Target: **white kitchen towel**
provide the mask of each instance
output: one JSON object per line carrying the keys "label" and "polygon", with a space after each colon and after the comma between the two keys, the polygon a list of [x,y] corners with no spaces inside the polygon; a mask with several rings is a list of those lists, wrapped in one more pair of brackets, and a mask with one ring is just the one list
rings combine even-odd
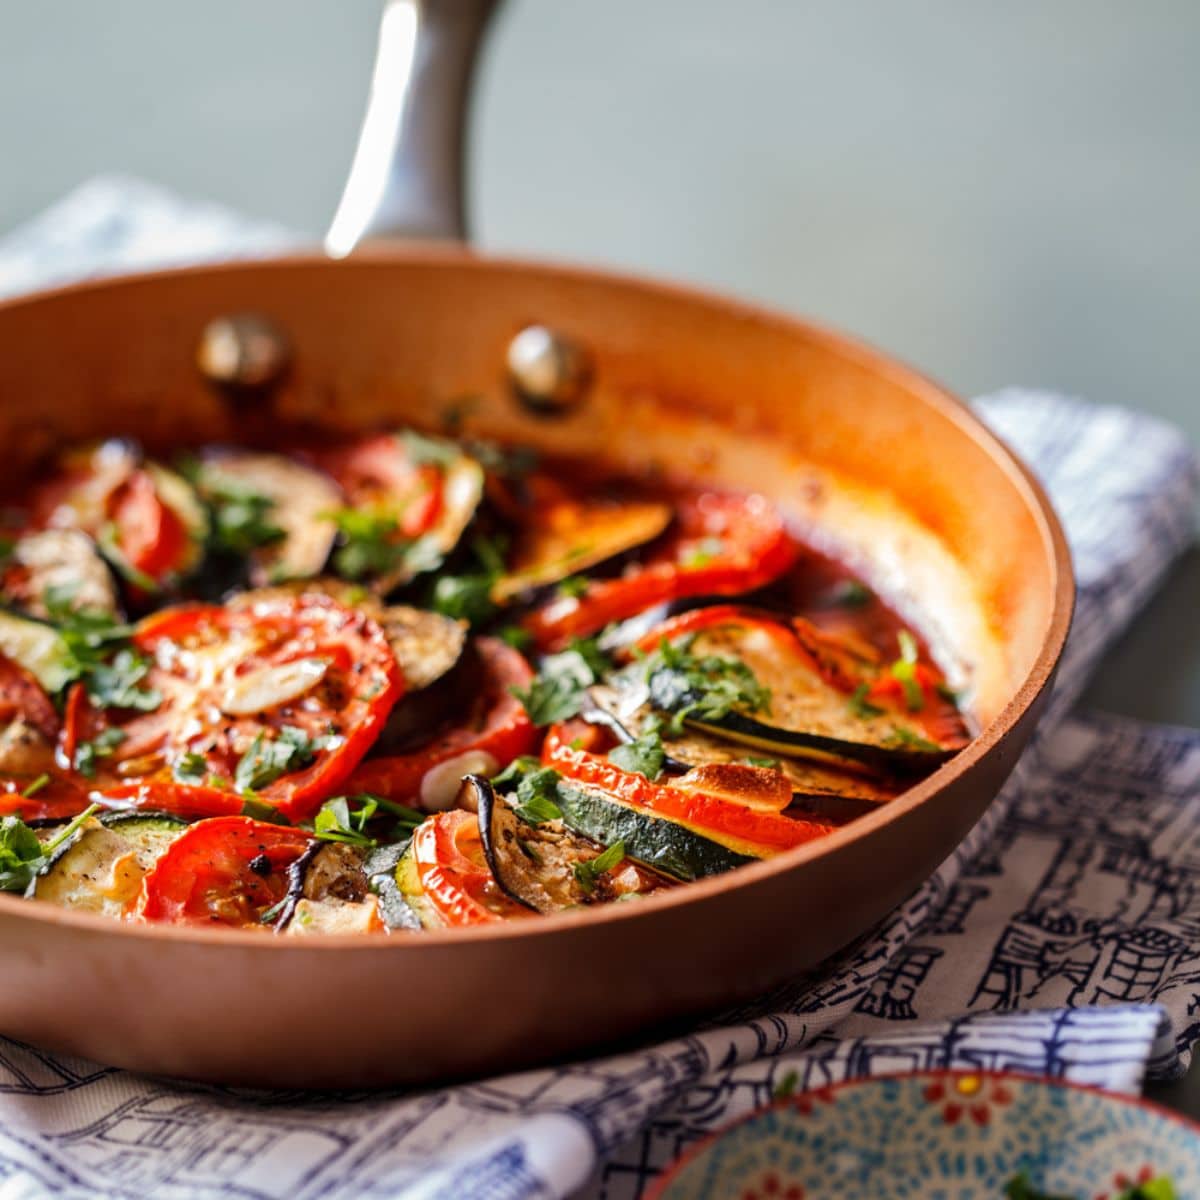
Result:
{"label": "white kitchen towel", "polygon": [[[1065,520],[1080,587],[1077,615],[1049,714],[1009,785],[965,843],[906,904],[823,969],[685,1036],[615,1056],[422,1093],[355,1095],[266,1094],[150,1081],[0,1040],[0,1200],[50,1195],[136,1197],[434,1198],[631,1197],[687,1142],[761,1102],[784,1080],[814,1086],[849,1076],[933,1066],[1011,1066],[1134,1092],[1147,1071],[1165,1077],[1179,1072],[1200,1030],[1200,734],[1108,717],[1067,714],[1099,658],[1148,597],[1191,537],[1197,485],[1197,458],[1180,433],[1150,418],[1041,392],[1012,390],[978,401],[978,410],[1037,470]],[[112,179],[93,182],[0,245],[0,294],[101,271],[269,251],[292,241],[280,228],[249,224],[214,206],[189,204],[147,184]]]}

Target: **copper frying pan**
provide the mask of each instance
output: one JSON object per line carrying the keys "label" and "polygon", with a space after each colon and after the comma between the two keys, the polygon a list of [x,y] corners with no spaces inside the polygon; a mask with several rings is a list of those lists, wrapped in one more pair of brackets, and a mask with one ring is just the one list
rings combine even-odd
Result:
{"label": "copper frying pan", "polygon": [[[1064,643],[1074,594],[1064,535],[1041,490],[1020,462],[953,397],[915,372],[860,344],[809,324],[694,291],[593,271],[477,257],[457,247],[403,243],[334,260],[313,256],[166,272],[60,289],[0,305],[0,436],[10,477],[60,441],[133,431],[155,444],[235,436],[251,422],[307,420],[341,428],[430,419],[434,406],[468,395],[477,398],[469,429],[639,468],[649,464],[769,495],[807,535],[849,560],[929,637],[956,680],[969,686],[981,733],[966,751],[884,809],[792,853],[640,903],[493,927],[393,939],[276,939],[252,933],[130,926],[0,895],[0,937],[6,972],[0,995],[0,1032],[135,1070],[221,1082],[316,1087],[432,1082],[576,1054],[758,993],[845,946],[925,880],[985,811],[1029,737]],[[462,230],[458,167],[463,89],[489,2],[393,0],[387,9],[373,104],[331,244],[338,253],[381,231],[454,234]],[[194,367],[199,332],[216,316],[233,312],[265,313],[294,347],[289,372],[258,394],[215,388]],[[570,412],[547,421],[516,402],[503,363],[513,334],[532,321],[545,323],[591,356],[591,383]]]}

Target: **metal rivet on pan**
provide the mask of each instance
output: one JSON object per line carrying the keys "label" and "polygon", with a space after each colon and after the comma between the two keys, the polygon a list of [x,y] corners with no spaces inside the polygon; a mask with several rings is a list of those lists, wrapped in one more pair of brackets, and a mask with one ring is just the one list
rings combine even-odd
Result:
{"label": "metal rivet on pan", "polygon": [[235,388],[261,389],[277,381],[285,371],[290,358],[290,347],[286,336],[267,318],[255,313],[240,313],[215,318],[204,327],[197,350],[196,362],[201,373],[213,383]]}
{"label": "metal rivet on pan", "polygon": [[591,376],[591,364],[585,351],[573,342],[545,326],[531,325],[521,330],[509,344],[506,359],[510,382],[519,401],[531,410],[541,415],[564,414],[580,403],[586,392]]}

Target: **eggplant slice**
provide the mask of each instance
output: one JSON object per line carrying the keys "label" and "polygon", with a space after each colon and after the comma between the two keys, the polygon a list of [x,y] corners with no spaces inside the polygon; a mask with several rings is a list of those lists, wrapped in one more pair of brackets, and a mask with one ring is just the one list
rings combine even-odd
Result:
{"label": "eggplant slice", "polygon": [[[774,765],[786,776],[793,790],[793,805],[801,812],[843,820],[868,812],[898,795],[907,784],[853,762],[834,764],[780,754],[755,753],[746,746],[712,732],[688,727],[677,735],[665,731],[662,736],[666,770],[681,774],[699,765],[718,764]],[[581,714],[584,720],[604,726],[623,742],[633,741],[644,732],[647,721],[656,716],[644,681],[621,673],[611,682],[589,688],[589,705]]]}
{"label": "eggplant slice", "polygon": [[635,895],[644,895],[670,885],[665,879],[626,858],[610,871],[599,874],[589,888],[583,887],[575,868],[596,858],[606,849],[555,820],[535,825],[525,823],[503,797],[497,795],[491,784],[480,776],[468,775],[463,781],[458,807],[476,808],[485,858],[500,889],[512,900],[538,913],[550,913],[586,904],[603,903]]}
{"label": "eggplant slice", "polygon": [[563,500],[530,511],[528,520],[517,531],[508,559],[506,574],[493,585],[492,599],[500,605],[533,595],[543,589],[642,547],[665,533],[673,518],[672,508],[664,503],[637,501]]}
{"label": "eggplant slice", "polygon": [[279,536],[267,540],[250,551],[249,581],[257,587],[293,579],[308,579],[319,574],[326,565],[338,530],[332,514],[343,504],[343,496],[334,481],[321,472],[278,454],[231,451],[216,453],[202,461],[195,475],[201,495],[216,512],[219,526],[222,508],[240,504],[259,504],[262,520],[279,531]]}
{"label": "eggplant slice", "polygon": [[0,579],[4,602],[30,616],[44,620],[51,616],[47,607],[48,593],[62,598],[62,603],[72,610],[121,619],[116,586],[109,567],[90,538],[80,531],[67,529],[49,529],[25,534],[15,542]]}
{"label": "eggplant slice", "polygon": [[336,933],[379,933],[387,926],[381,916],[379,899],[372,890],[365,868],[366,858],[364,851],[357,847],[335,842],[317,843],[290,869],[288,895],[275,927],[291,936]]}
{"label": "eggplant slice", "polygon": [[[796,756],[843,764],[857,763],[883,771],[925,771],[941,764],[961,747],[931,743],[921,725],[892,710],[869,711],[824,679],[809,652],[786,625],[751,614],[698,629],[690,642],[689,653],[698,658],[712,656],[740,661],[770,693],[770,710],[759,712],[732,711],[715,719],[685,718],[686,726],[722,739],[735,741],[765,755]],[[651,668],[647,682],[650,703],[661,711],[677,710],[690,700],[685,685],[669,668]]]}

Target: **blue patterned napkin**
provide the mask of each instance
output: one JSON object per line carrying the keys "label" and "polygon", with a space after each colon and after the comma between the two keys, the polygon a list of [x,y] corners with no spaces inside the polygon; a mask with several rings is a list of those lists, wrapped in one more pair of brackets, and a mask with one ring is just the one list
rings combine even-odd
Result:
{"label": "blue patterned napkin", "polygon": [[[0,1200],[65,1197],[371,1198],[528,1200],[566,1196],[634,1200],[655,1172],[692,1140],[767,1100],[780,1083],[815,1086],[850,1077],[939,1066],[1012,1068],[1137,1092],[1146,1073],[1167,1078],[1183,1071],[1200,1025],[1200,732],[1069,711],[1104,650],[1137,612],[1191,538],[1198,481],[1197,457],[1180,433],[1151,418],[1044,393],[1012,390],[978,400],[977,410],[1040,474],[1065,521],[1080,584],[1078,611],[1050,711],[1010,783],[963,845],[907,903],[824,968],[684,1037],[627,1054],[430,1092],[319,1097],[164,1084],[0,1040]],[[0,244],[0,295],[101,271],[269,252],[294,241],[286,231],[178,198],[137,180],[95,180]]]}

